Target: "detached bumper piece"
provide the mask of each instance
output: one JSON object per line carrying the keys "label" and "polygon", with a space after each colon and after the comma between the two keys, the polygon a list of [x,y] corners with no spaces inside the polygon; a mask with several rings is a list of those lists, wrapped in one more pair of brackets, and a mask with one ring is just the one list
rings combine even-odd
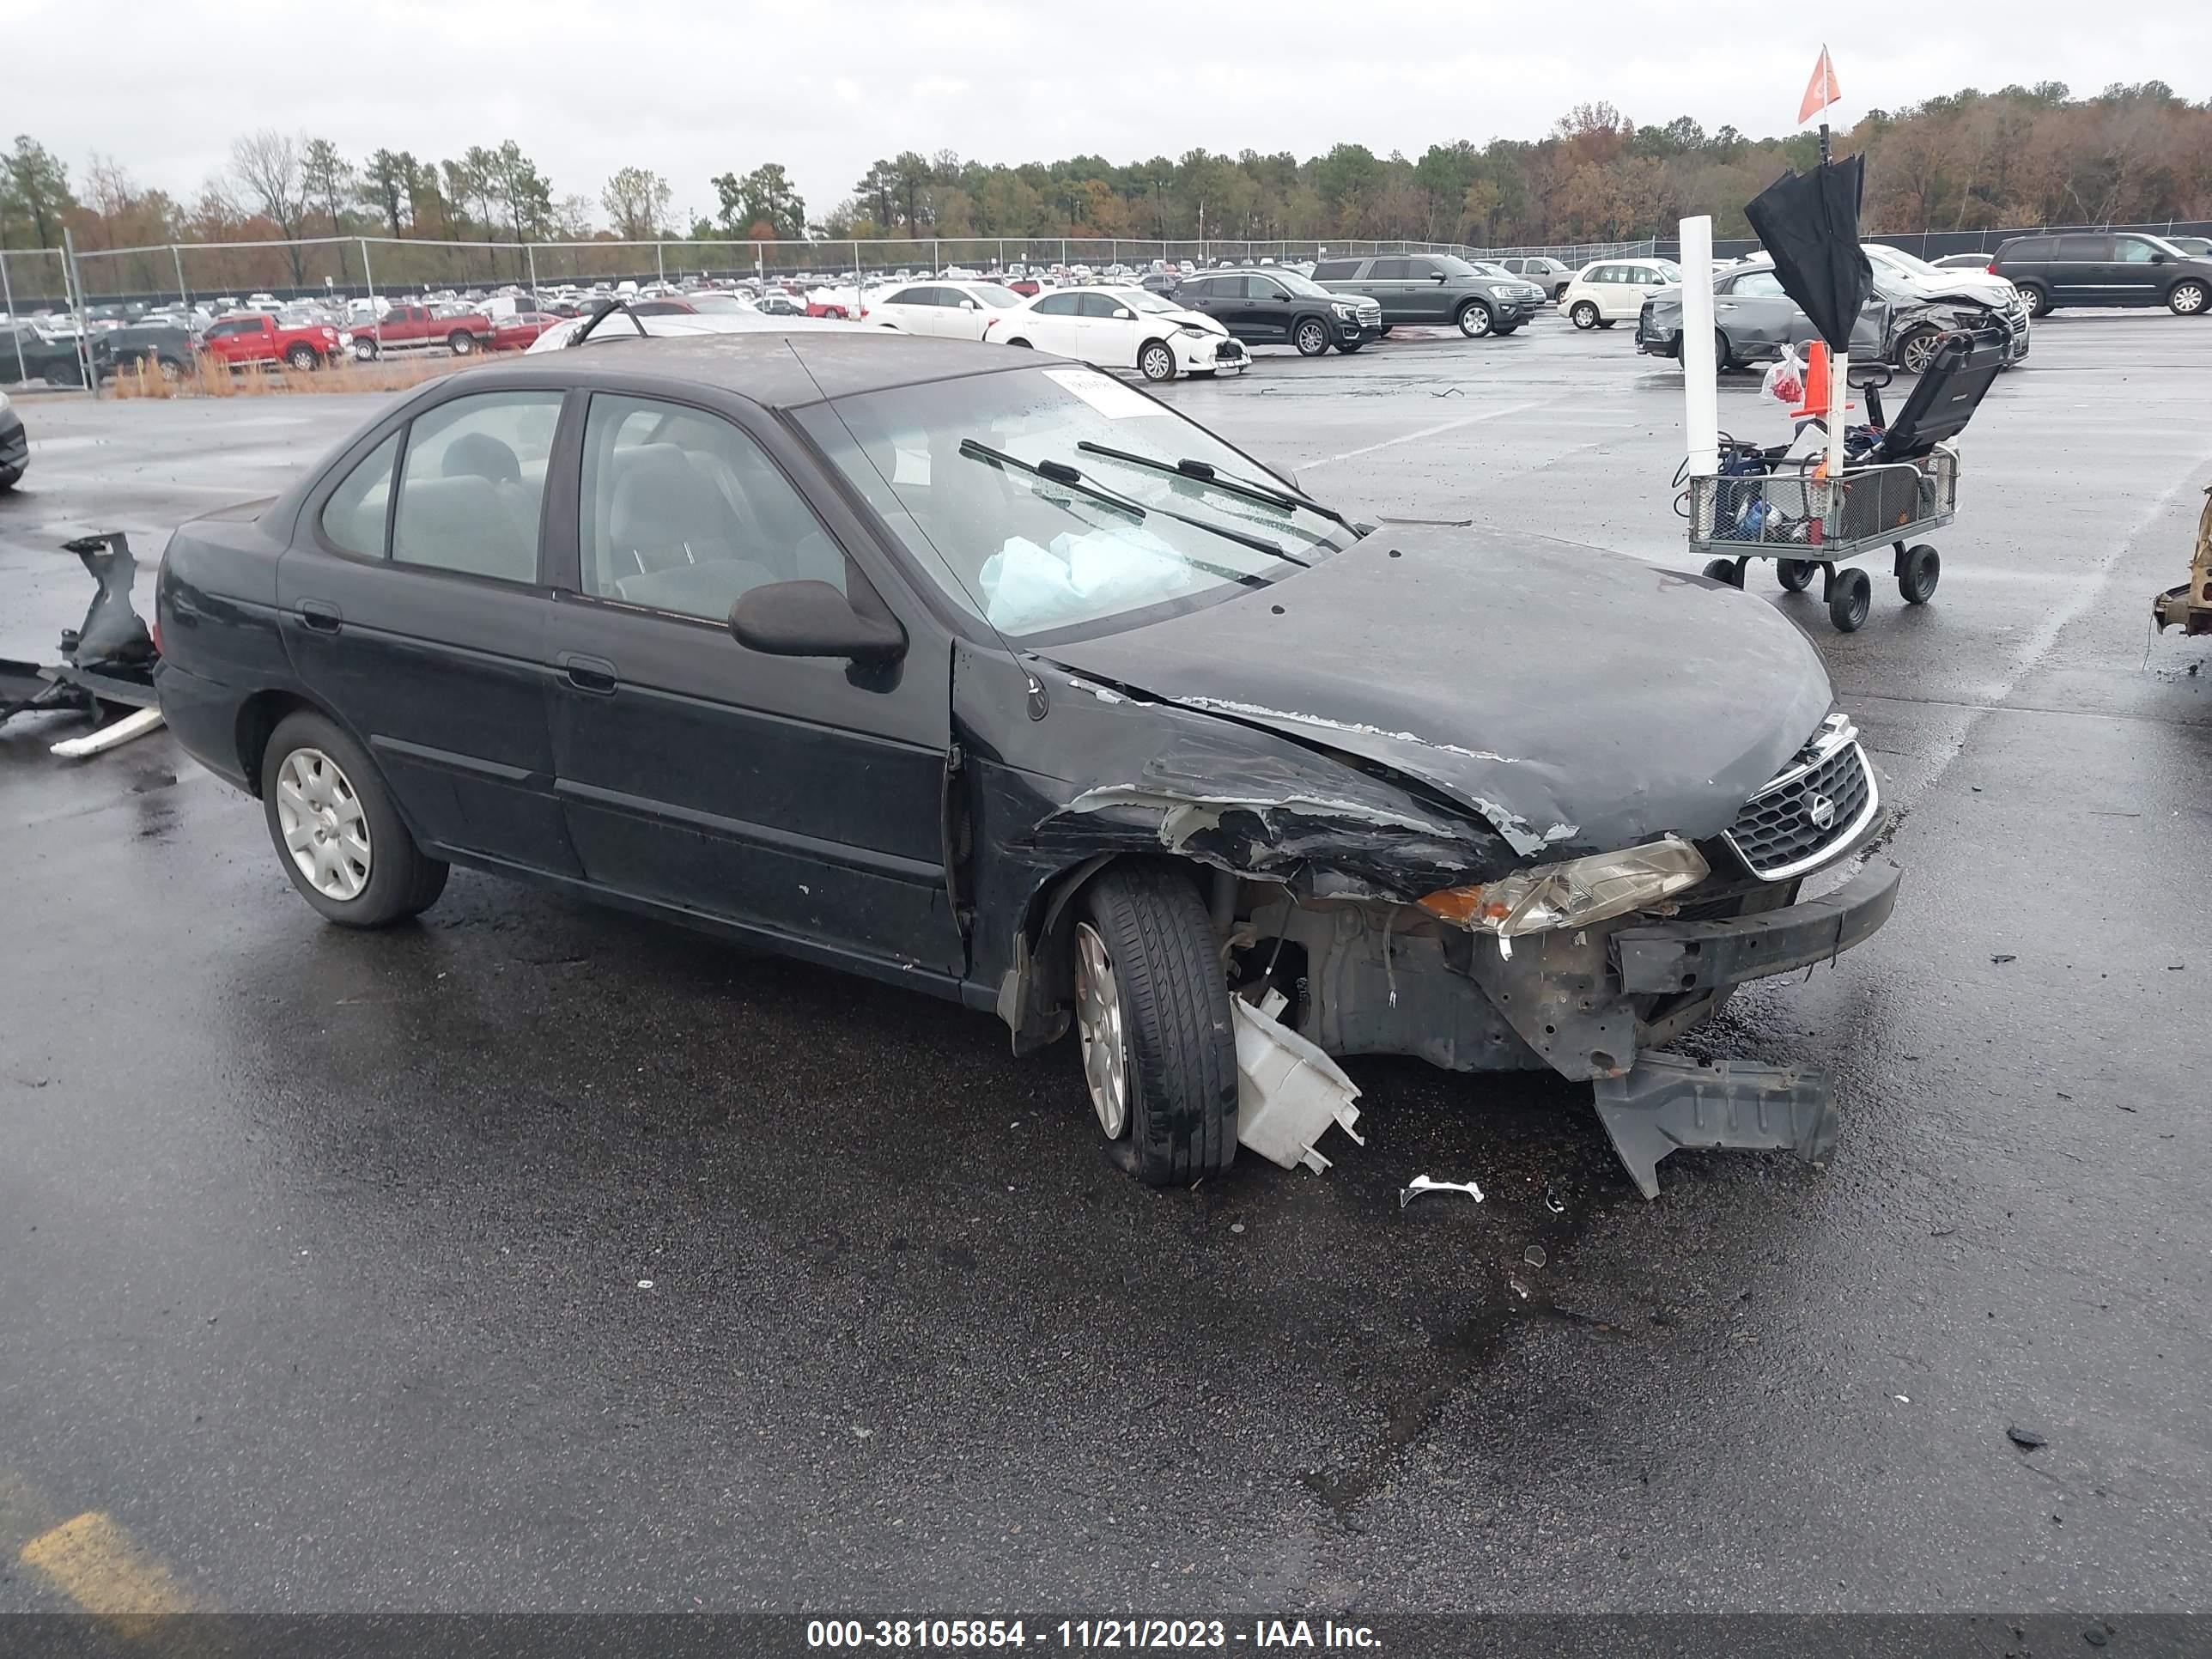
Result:
{"label": "detached bumper piece", "polygon": [[1843,886],[1828,895],[1774,910],[1723,921],[1665,924],[1623,929],[1612,936],[1611,945],[1624,991],[1632,994],[1678,994],[1731,986],[1831,960],[1879,930],[1892,914],[1902,872],[1893,862],[1870,865]]}
{"label": "detached bumper piece", "polygon": [[1831,1154],[1838,1137],[1838,1121],[1830,1080],[1818,1067],[1769,1066],[1724,1061],[1708,1063],[1663,1053],[1647,1053],[1623,1077],[1599,1079],[1594,1084],[1597,1111],[1619,1157],[1646,1200],[1658,1196],[1657,1163],[1680,1147],[1791,1151],[1806,1163],[1819,1163]]}

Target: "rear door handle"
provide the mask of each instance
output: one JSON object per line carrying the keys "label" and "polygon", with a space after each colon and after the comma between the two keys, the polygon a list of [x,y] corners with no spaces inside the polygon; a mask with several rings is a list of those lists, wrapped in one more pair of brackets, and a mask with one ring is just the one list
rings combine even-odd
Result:
{"label": "rear door handle", "polygon": [[565,653],[558,659],[569,684],[575,689],[597,695],[611,695],[617,689],[618,672],[611,662],[600,658],[574,653]]}
{"label": "rear door handle", "polygon": [[343,624],[341,613],[337,606],[327,602],[310,599],[302,600],[299,605],[301,620],[307,627],[323,633],[336,634],[341,631]]}

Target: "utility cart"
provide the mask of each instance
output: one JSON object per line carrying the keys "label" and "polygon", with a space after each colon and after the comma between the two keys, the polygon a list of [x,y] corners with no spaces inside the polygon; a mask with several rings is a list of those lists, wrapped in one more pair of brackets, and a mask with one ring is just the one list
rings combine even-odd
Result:
{"label": "utility cart", "polygon": [[1831,621],[1840,632],[1856,631],[1870,611],[1872,582],[1864,569],[1838,567],[1867,553],[1889,548],[1899,592],[1908,605],[1925,604],[1936,591],[1942,565],[1936,548],[1919,538],[1951,523],[1955,515],[1960,460],[1951,441],[1966,424],[2003,362],[2003,342],[1995,335],[1961,333],[1945,337],[1896,420],[1886,419],[1880,394],[1892,376],[1881,364],[1850,380],[1865,395],[1869,422],[1846,433],[1846,464],[1839,475],[1820,476],[1818,455],[1790,457],[1788,445],[1766,447],[1724,440],[1717,475],[1692,477],[1681,497],[1691,549],[1711,556],[1703,574],[1741,587],[1751,558],[1772,558],[1783,588],[1802,592],[1819,573]]}

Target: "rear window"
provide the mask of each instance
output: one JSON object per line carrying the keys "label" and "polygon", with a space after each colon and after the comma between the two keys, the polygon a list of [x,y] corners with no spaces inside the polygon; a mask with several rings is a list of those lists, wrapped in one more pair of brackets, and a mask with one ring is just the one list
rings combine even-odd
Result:
{"label": "rear window", "polygon": [[1364,261],[1353,259],[1322,260],[1316,264],[1312,276],[1316,281],[1346,280],[1355,277]]}
{"label": "rear window", "polygon": [[1996,256],[1999,259],[2015,261],[2030,261],[2046,260],[2051,258],[2054,246],[2053,238],[2025,238],[2004,244],[2000,248]]}

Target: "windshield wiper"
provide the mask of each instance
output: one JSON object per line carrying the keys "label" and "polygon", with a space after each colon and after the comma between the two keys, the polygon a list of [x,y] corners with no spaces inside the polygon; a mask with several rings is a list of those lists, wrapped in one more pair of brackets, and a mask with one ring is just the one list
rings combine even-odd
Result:
{"label": "windshield wiper", "polygon": [[1145,468],[1207,483],[1225,493],[1287,510],[1304,507],[1351,530],[1353,526],[1341,514],[1304,495],[1245,480],[1222,471],[1209,463],[1188,458],[1173,462],[1086,441],[1079,441],[1077,449]]}
{"label": "windshield wiper", "polygon": [[1079,470],[1050,459],[1035,465],[972,439],[963,440],[960,453],[971,458],[1010,466],[1068,488],[1141,520],[1152,512],[1304,568],[1311,568],[1310,562],[1291,554],[1274,542],[1160,505],[1150,507],[1085,478]]}

